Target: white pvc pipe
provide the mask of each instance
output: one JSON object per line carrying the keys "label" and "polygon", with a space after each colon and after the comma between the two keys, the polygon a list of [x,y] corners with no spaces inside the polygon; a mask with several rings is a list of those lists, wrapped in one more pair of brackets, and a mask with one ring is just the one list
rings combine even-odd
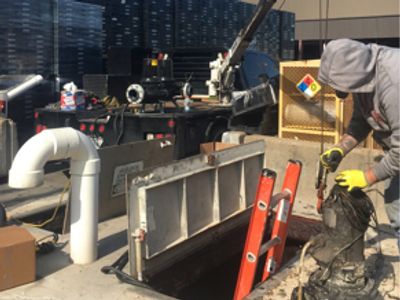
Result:
{"label": "white pvc pipe", "polygon": [[45,130],[28,140],[21,148],[18,152],[9,171],[9,186],[13,188],[29,188],[37,186],[43,183],[44,177],[44,172],[43,167],[47,161],[52,160],[71,158],[71,219],[70,242],[70,256],[74,263],[79,264],[86,264],[95,261],[97,257],[98,221],[98,186],[100,167],[100,160],[97,151],[92,142],[86,135],[72,128],[60,128],[56,129]]}
{"label": "white pvc pipe", "polygon": [[28,90],[40,83],[43,79],[44,78],[40,75],[35,75],[35,76],[24,82],[20,84],[14,88],[7,92],[3,100],[8,101],[9,101]]}

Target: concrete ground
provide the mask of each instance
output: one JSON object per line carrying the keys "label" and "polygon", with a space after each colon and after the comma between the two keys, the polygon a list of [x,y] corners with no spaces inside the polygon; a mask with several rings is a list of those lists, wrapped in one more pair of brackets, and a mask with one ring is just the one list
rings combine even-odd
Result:
{"label": "concrete ground", "polygon": [[[99,224],[99,241],[98,245],[99,257],[97,261],[91,264],[82,266],[72,264],[69,258],[68,249],[68,244],[63,247],[49,254],[37,256],[37,279],[35,282],[11,289],[0,292],[0,300],[73,300],[77,299],[88,300],[108,300],[113,299],[117,300],[128,299],[158,299],[162,300],[171,298],[150,290],[126,284],[120,283],[116,277],[112,275],[105,275],[99,270],[104,266],[110,265],[127,249],[126,245],[127,241],[126,231],[127,225],[127,218],[124,216],[108,221]],[[69,239],[69,235],[62,235],[59,241],[61,244]],[[43,236],[44,233],[37,230],[32,231],[36,237]]]}
{"label": "concrete ground", "polygon": [[[380,300],[400,299],[400,267],[399,254],[395,239],[388,235],[381,233],[379,235],[369,230],[366,239],[366,247],[365,251],[367,276],[375,281],[380,295],[375,299]],[[246,298],[248,300],[286,300],[290,299],[293,289],[299,286],[299,277],[300,268],[299,255],[297,255],[289,264],[269,280],[263,283]],[[310,274],[318,268],[313,258],[309,255],[305,257],[302,267],[302,274],[301,281],[304,286],[307,282]]]}
{"label": "concrete ground", "polygon": [[[314,188],[316,165],[320,151],[320,143],[285,139],[280,139],[272,137],[254,135],[246,137],[245,141],[249,142],[254,140],[263,139],[266,144],[266,167],[275,170],[278,175],[275,191],[278,191],[281,187],[287,159],[297,159],[303,162],[303,167],[293,212],[294,214],[306,217],[320,219],[320,215],[316,211],[316,192]],[[371,229],[367,231],[365,253],[369,275],[379,284],[379,291],[384,299],[400,299],[400,272],[399,251],[397,247],[396,240],[393,236],[381,232],[378,234]],[[299,254],[291,264],[262,285],[250,295],[249,299],[277,300],[290,299],[290,294],[294,287],[298,286],[298,272]],[[342,162],[338,170],[351,169],[359,169],[363,170],[372,165],[383,153],[379,151],[359,148],[352,151]],[[366,190],[374,205],[381,229],[391,232],[382,197],[383,184],[380,183]],[[316,267],[314,260],[309,256],[305,261],[303,282],[307,281],[309,275]],[[334,186],[334,173],[328,177],[328,186],[326,193]],[[378,253],[381,248],[382,256]],[[331,145],[325,145],[326,149]]]}
{"label": "concrete ground", "polygon": [[[134,287],[121,283],[113,276],[104,274],[100,272],[101,267],[112,264],[126,249],[126,238],[127,218],[125,216],[99,224],[99,260],[90,265],[84,266],[72,265],[68,257],[68,246],[48,255],[37,257],[37,281],[11,290],[0,292],[0,300],[74,299],[172,299],[145,289]],[[316,199],[314,187],[316,161],[319,153],[319,144],[315,143],[256,136],[250,136],[245,140],[264,139],[266,143],[266,166],[278,172],[278,177],[275,192],[278,192],[282,183],[287,160],[291,158],[300,159],[303,163],[303,170],[293,213],[307,218],[320,219],[315,207]],[[367,236],[366,253],[369,273],[379,284],[379,288],[383,299],[400,299],[400,267],[398,250],[394,240],[391,236],[369,232]],[[9,216],[21,218],[33,213],[43,211],[56,206],[60,198],[60,194],[67,180],[61,172],[46,174],[45,183],[39,188],[27,190],[13,190],[8,188],[6,184],[0,185],[0,202],[4,204]],[[283,269],[271,279],[259,287],[250,295],[248,299],[289,299],[291,291],[298,283],[298,260],[294,259],[289,266]],[[357,168],[364,169],[366,165],[372,164],[379,153],[361,149],[357,149],[343,161],[341,168]],[[384,229],[388,231],[388,222],[384,211],[383,200],[379,194],[382,189],[382,185],[378,185],[369,194],[378,213],[378,219]],[[307,280],[309,274],[316,266],[311,257],[307,257],[304,266],[304,272],[303,283]],[[332,185],[334,176],[330,176],[328,190]],[[60,241],[68,241],[68,235],[63,235]],[[383,257],[377,254],[380,247]],[[68,197],[64,197],[64,203]]]}

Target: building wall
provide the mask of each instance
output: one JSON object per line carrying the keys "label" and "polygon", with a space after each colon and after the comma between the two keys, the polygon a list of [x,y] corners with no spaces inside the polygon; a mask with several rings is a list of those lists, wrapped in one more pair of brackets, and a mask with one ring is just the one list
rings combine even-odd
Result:
{"label": "building wall", "polygon": [[[329,1],[328,24],[328,39],[344,37],[359,39],[366,39],[399,38],[400,34],[399,30],[400,26],[400,1],[396,0],[383,0],[379,1],[373,0],[335,0]],[[326,16],[326,8],[327,0],[304,0],[300,1],[286,0],[278,0],[274,7],[293,12],[296,14],[296,40],[312,40],[319,39],[320,1],[321,3],[321,18],[325,20]],[[256,4],[259,0],[241,0],[245,2]],[[323,23],[321,32],[325,32]]]}
{"label": "building wall", "polygon": [[[380,17],[345,18],[339,19],[329,19],[328,24],[327,39],[347,38],[360,39],[371,39],[398,38],[400,35],[399,29],[400,27],[399,16],[384,16]],[[321,23],[317,20],[305,20],[301,21],[296,21],[295,36],[296,40],[312,40],[319,39],[320,33],[319,29],[321,25],[322,38],[325,38],[325,19]]]}
{"label": "building wall", "polygon": [[[396,0],[382,0],[378,1],[374,0],[334,0],[329,2],[329,18],[335,19],[338,18],[352,18],[378,16],[391,16],[395,15],[399,16],[400,12],[400,1]],[[303,20],[312,20],[319,19],[319,4],[320,0],[277,0],[277,2],[274,6],[275,9],[281,6],[282,2],[285,1],[281,9],[296,13],[296,20],[302,21]],[[322,0],[322,17],[325,18],[326,0]],[[241,0],[245,2],[256,4],[259,0]]]}

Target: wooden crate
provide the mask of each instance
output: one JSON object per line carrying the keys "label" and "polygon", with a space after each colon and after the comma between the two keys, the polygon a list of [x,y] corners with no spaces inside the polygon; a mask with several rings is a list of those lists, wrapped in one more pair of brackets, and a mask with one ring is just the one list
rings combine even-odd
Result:
{"label": "wooden crate", "polygon": [[[318,81],[319,60],[308,60],[304,61],[290,61],[280,63],[279,120],[279,137],[320,142],[323,131],[323,142],[328,143],[337,143],[345,131],[351,117],[352,111],[352,100],[351,95],[344,101],[337,98],[332,88],[326,85],[321,84],[321,90],[312,100],[308,100],[297,90],[296,86],[306,74],[310,74]],[[323,120],[323,130],[321,129],[322,102],[324,107]]]}

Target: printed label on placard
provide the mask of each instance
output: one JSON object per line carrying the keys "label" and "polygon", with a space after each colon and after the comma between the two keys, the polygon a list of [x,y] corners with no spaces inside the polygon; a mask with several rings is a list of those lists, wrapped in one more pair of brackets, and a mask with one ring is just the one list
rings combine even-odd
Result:
{"label": "printed label on placard", "polygon": [[282,199],[280,203],[279,210],[277,214],[277,220],[281,221],[279,222],[287,223],[288,215],[289,213],[290,203],[288,200]]}
{"label": "printed label on placard", "polygon": [[143,161],[138,161],[136,162],[130,163],[125,165],[117,166],[114,171],[112,185],[112,191],[111,196],[113,197],[124,194],[125,192],[125,176],[126,174],[135,173],[140,171],[143,170]]}

